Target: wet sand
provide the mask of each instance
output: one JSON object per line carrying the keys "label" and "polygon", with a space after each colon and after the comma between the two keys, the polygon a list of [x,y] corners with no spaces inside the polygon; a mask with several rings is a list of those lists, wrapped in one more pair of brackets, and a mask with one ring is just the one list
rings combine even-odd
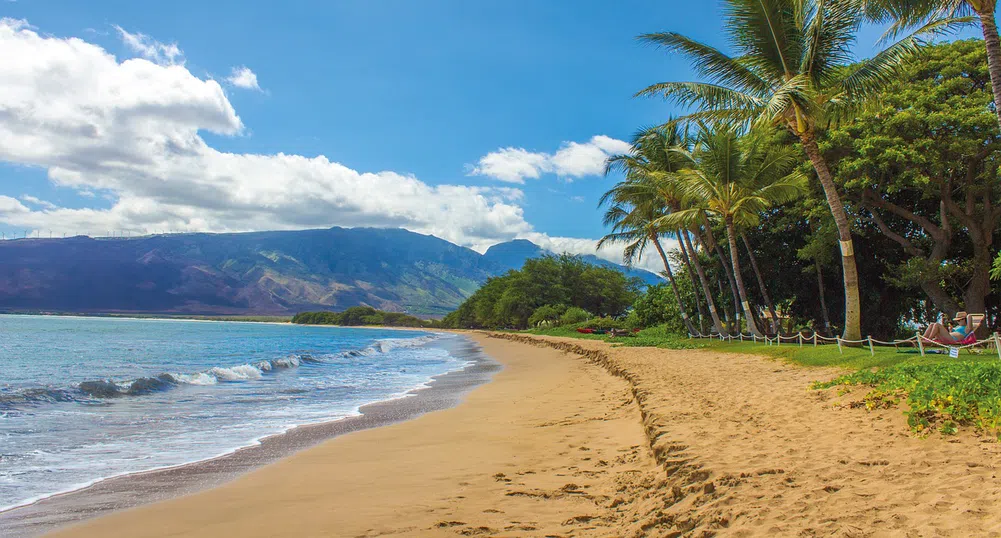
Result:
{"label": "wet sand", "polygon": [[1001,443],[965,432],[955,437],[911,435],[900,409],[868,411],[850,406],[865,392],[812,391],[809,383],[838,375],[840,370],[798,367],[759,357],[712,352],[613,347],[604,342],[501,334],[473,336],[504,367],[489,383],[473,389],[460,405],[405,422],[343,435],[203,492],[111,514],[64,529],[54,535],[102,538],[118,536],[602,536],[1001,536]]}

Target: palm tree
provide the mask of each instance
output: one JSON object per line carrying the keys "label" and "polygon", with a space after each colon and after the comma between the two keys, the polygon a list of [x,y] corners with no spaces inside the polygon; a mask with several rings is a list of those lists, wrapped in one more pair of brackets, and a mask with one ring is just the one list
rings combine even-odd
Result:
{"label": "palm tree", "polygon": [[806,176],[796,169],[800,159],[795,148],[764,143],[759,136],[751,135],[741,137],[735,128],[722,126],[712,129],[700,123],[691,159],[695,166],[668,174],[669,180],[676,183],[690,208],[661,217],[661,223],[671,226],[687,223],[707,213],[721,220],[726,229],[731,261],[748,328],[755,336],[761,334],[756,325],[741,272],[737,244],[737,227],[758,225],[763,210],[791,200],[806,192]]}
{"label": "palm tree", "polygon": [[683,322],[691,334],[701,333],[690,321],[665,251],[658,237],[668,231],[653,223],[669,211],[663,193],[651,181],[650,171],[673,171],[684,165],[674,154],[664,150],[680,142],[681,134],[679,130],[643,129],[635,136],[632,151],[628,154],[611,156],[606,163],[606,175],[618,171],[625,173],[625,180],[617,184],[600,198],[599,206],[610,205],[604,216],[604,225],[612,227],[612,231],[598,242],[598,248],[607,242],[628,242],[623,252],[623,258],[628,266],[639,258],[649,244],[654,245],[664,265],[666,274],[673,290]]}
{"label": "palm tree", "polygon": [[668,279],[675,296],[681,318],[690,334],[700,334],[689,318],[665,251],[659,239],[664,230],[656,222],[664,213],[663,203],[655,197],[636,195],[643,191],[631,188],[627,181],[617,185],[603,195],[600,204],[611,204],[605,213],[603,223],[607,226],[611,226],[612,231],[600,239],[597,245],[598,249],[607,242],[627,242],[623,252],[623,259],[626,265],[630,266],[641,257],[648,245],[653,244],[664,265],[664,272]]}
{"label": "palm tree", "polygon": [[[668,212],[680,209],[680,196],[675,192],[673,184],[658,179],[662,174],[676,171],[692,164],[685,151],[676,151],[687,147],[686,137],[678,125],[642,129],[634,136],[633,149],[630,154],[613,156],[608,159],[606,166],[606,174],[618,170],[626,173],[627,179],[619,189],[630,189],[631,198],[658,199],[664,204],[663,211]],[[723,333],[724,327],[720,319],[706,275],[694,247],[689,243],[687,250],[690,251],[692,263],[698,276],[700,286],[693,286],[697,289],[701,287],[716,332]],[[674,229],[675,236],[679,238],[679,246],[682,240],[687,239],[687,230]]]}
{"label": "palm tree", "polygon": [[761,272],[757,262],[757,259],[745,232],[741,229],[740,236],[748,253],[750,262],[761,292],[763,301],[770,314],[772,319],[773,330],[776,334],[780,332],[780,325],[776,310],[769,294]]}
{"label": "palm tree", "polygon": [[677,119],[717,122],[738,122],[750,126],[782,125],[797,137],[810,160],[822,185],[839,233],[845,289],[845,339],[861,339],[861,320],[858,276],[848,217],[835,186],[831,170],[817,143],[817,134],[824,126],[856,114],[872,96],[890,82],[902,61],[917,51],[918,45],[914,37],[895,43],[872,58],[857,63],[851,52],[856,33],[864,18],[858,0],[724,0],[726,34],[736,55],[728,55],[718,49],[673,32],[642,35],[642,40],[690,58],[696,71],[708,82],[664,82],[647,87],[638,95],[661,95],[687,107],[695,105],[696,111]]}
{"label": "palm tree", "polygon": [[863,4],[866,16],[871,20],[878,23],[893,22],[883,38],[892,38],[909,29],[916,29],[915,35],[936,33],[953,28],[979,22],[984,39],[997,117],[1001,127],[1001,42],[995,17],[998,0],[858,0]]}

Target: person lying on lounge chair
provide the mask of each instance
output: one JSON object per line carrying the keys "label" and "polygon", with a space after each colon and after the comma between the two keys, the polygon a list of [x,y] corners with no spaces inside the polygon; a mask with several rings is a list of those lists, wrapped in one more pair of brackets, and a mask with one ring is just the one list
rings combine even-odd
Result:
{"label": "person lying on lounge chair", "polygon": [[967,325],[968,313],[961,311],[956,314],[952,321],[956,324],[950,329],[940,323],[932,323],[924,333],[924,337],[945,344],[957,344],[966,340],[970,333],[970,329]]}

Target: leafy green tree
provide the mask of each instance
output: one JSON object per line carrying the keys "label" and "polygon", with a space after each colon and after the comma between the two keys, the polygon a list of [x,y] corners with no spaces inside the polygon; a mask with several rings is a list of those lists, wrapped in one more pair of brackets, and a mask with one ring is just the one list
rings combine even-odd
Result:
{"label": "leafy green tree", "polygon": [[558,323],[561,317],[566,311],[568,307],[562,304],[556,305],[545,305],[537,308],[529,318],[528,322],[530,326],[535,327],[542,323]]}
{"label": "leafy green tree", "polygon": [[807,177],[796,169],[799,160],[798,153],[794,148],[769,144],[757,135],[740,136],[735,128],[718,126],[714,129],[702,124],[696,136],[697,141],[691,159],[695,166],[670,174],[668,178],[677,183],[690,207],[663,217],[665,224],[674,225],[701,218],[705,211],[719,218],[725,226],[734,273],[749,330],[756,335],[762,334],[756,325],[741,272],[737,242],[737,227],[756,226],[760,221],[761,214],[770,207],[780,205],[805,193]]}
{"label": "leafy green tree", "polygon": [[993,99],[984,51],[978,39],[930,46],[918,61],[906,63],[898,79],[880,95],[879,106],[827,133],[826,153],[838,156],[837,176],[846,193],[857,201],[862,217],[906,256],[888,275],[903,287],[919,286],[941,311],[953,315],[957,311],[986,312],[986,298],[991,293],[989,276],[994,250],[994,236],[1001,222],[1001,184],[998,180],[998,168],[1001,163],[1001,132],[996,127],[996,118],[990,109]]}
{"label": "leafy green tree", "polygon": [[991,83],[992,100],[995,106],[996,121],[1001,127],[1001,41],[999,37],[996,19],[997,0],[859,0],[865,7],[866,16],[878,23],[893,22],[887,32],[885,37],[892,37],[908,30],[916,29],[916,35],[935,34],[947,29],[966,25],[972,23],[979,23],[984,38],[983,42]]}
{"label": "leafy green tree", "polygon": [[575,256],[563,255],[529,259],[521,269],[490,279],[443,322],[444,326],[455,328],[492,328],[501,327],[526,328],[532,316],[541,306],[562,304],[582,309],[600,316],[617,317],[624,315],[635,299],[639,282],[614,269],[590,265]]}
{"label": "leafy green tree", "polygon": [[682,322],[680,314],[677,309],[676,303],[673,299],[674,293],[682,290],[670,290],[672,284],[661,284],[653,286],[649,286],[643,294],[634,303],[632,314],[635,315],[637,324],[642,327],[651,327],[663,324],[668,332],[674,334],[685,335],[687,328]]}
{"label": "leafy green tree", "polygon": [[667,82],[653,85],[641,91],[640,95],[662,95],[684,106],[695,106],[695,111],[681,119],[782,126],[797,137],[813,166],[822,185],[839,233],[841,243],[845,296],[845,339],[861,339],[861,323],[858,274],[848,217],[835,185],[829,164],[817,144],[818,133],[829,123],[853,117],[876,92],[892,81],[901,61],[916,51],[917,45],[913,38],[896,43],[870,59],[856,63],[851,53],[863,15],[856,1],[847,0],[724,0],[725,27],[730,47],[736,52],[735,56],[677,33],[669,32],[644,35],[641,39],[690,58],[696,71],[707,82]]}
{"label": "leafy green tree", "polygon": [[592,318],[592,314],[581,308],[577,307],[569,307],[560,318],[561,325],[573,325],[587,321]]}

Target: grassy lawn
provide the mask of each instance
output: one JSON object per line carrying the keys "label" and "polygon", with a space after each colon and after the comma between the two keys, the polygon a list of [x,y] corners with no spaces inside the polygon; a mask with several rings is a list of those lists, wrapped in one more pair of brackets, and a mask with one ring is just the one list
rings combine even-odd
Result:
{"label": "grassy lawn", "polygon": [[962,350],[958,360],[943,354],[925,354],[899,352],[893,348],[875,348],[874,356],[867,347],[857,348],[844,347],[842,354],[836,345],[813,346],[810,342],[774,345],[689,339],[668,334],[661,328],[645,329],[633,337],[612,338],[604,335],[580,334],[570,327],[528,331],[537,334],[606,341],[623,346],[655,347],[671,349],[704,349],[728,353],[761,355],[804,366],[845,368],[849,372],[831,381],[813,384],[815,389],[855,386],[869,387],[868,391],[858,403],[869,409],[897,406],[906,401],[908,422],[913,431],[923,433],[936,429],[945,434],[955,434],[962,426],[1001,438],[1001,361],[993,349],[977,354]]}

